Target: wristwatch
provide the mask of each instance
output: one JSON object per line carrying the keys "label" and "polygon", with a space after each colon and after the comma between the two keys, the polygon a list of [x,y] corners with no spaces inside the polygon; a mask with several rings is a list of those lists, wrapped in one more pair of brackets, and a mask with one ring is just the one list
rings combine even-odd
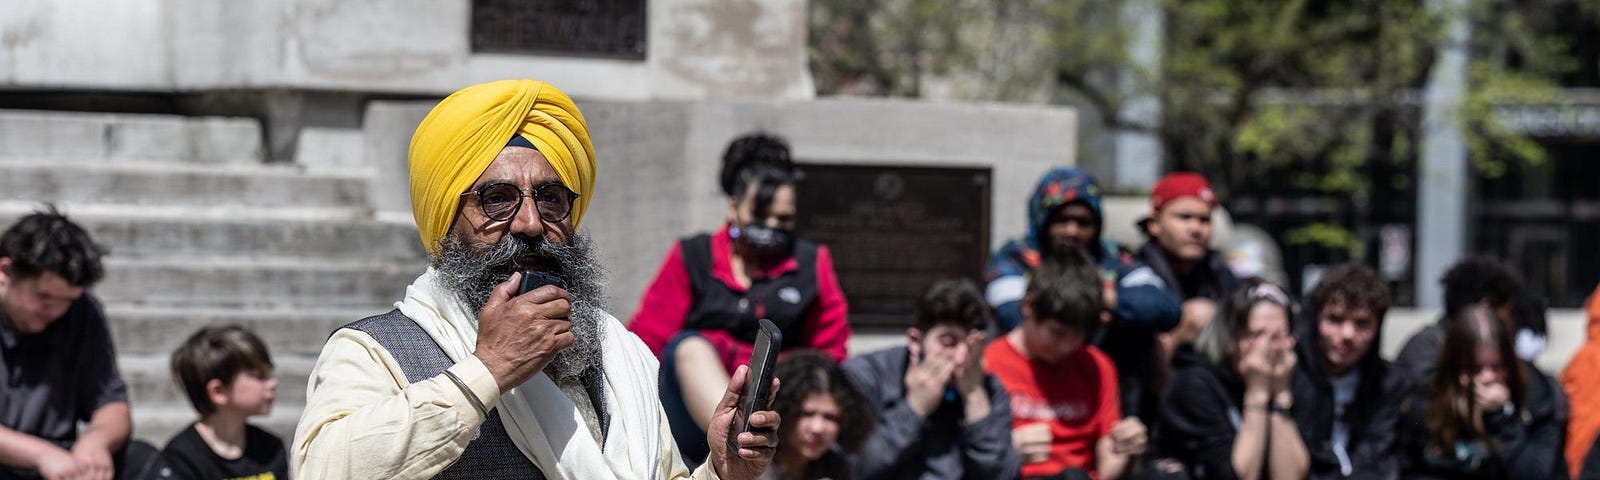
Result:
{"label": "wristwatch", "polygon": [[1268,406],[1269,413],[1281,413],[1287,415],[1292,414],[1293,396],[1280,396],[1269,403]]}

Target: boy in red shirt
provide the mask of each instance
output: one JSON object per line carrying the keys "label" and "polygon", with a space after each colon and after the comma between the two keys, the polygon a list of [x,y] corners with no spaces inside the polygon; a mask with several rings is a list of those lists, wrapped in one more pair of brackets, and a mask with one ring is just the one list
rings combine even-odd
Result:
{"label": "boy in red shirt", "polygon": [[1096,266],[1082,250],[1059,253],[1044,264],[1029,281],[1021,309],[1024,324],[984,349],[985,368],[1000,380],[1011,399],[1014,447],[1022,459],[1022,478],[1093,478],[1109,480],[1123,479],[1146,451],[1146,430],[1136,417],[1121,418],[1116,370],[1110,359],[1096,347],[1087,344],[1087,339],[1099,325],[1103,306],[1101,280]]}

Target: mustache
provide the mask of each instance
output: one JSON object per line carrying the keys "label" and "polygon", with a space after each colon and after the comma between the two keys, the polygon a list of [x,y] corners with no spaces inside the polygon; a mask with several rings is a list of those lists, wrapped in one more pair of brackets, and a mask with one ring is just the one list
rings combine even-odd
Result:
{"label": "mustache", "polygon": [[[480,275],[480,280],[491,279],[497,284],[506,281],[512,274],[526,270],[537,270],[561,277],[569,284],[574,283],[565,278],[571,264],[577,259],[569,246],[548,241],[543,238],[520,235],[510,235],[495,244],[480,244],[464,249],[470,251],[470,259],[457,258],[455,262],[445,262],[460,266],[468,261],[477,265],[474,274]],[[463,249],[457,248],[455,252],[464,254]]]}
{"label": "mustache", "polygon": [[485,251],[480,261],[497,273],[504,273],[508,274],[536,261],[536,253],[548,242],[541,238],[518,235],[509,235]]}

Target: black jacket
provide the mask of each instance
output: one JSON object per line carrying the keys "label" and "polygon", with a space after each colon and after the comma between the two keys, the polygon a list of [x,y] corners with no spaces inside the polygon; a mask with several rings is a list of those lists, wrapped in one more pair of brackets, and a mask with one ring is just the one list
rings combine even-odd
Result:
{"label": "black jacket", "polygon": [[[1101,331],[1093,341],[1113,359],[1119,369],[1119,390],[1123,416],[1137,416],[1150,428],[1160,430],[1163,419],[1160,413],[1162,400],[1174,374],[1188,360],[1175,357],[1170,363],[1162,363],[1156,332],[1134,328],[1122,328],[1114,325]],[[1158,244],[1151,239],[1135,255],[1159,280],[1160,286],[1181,308],[1182,301],[1199,297],[1208,298],[1219,303],[1241,283],[1216,252],[1208,252],[1206,259],[1186,276],[1179,277]]]}
{"label": "black jacket", "polygon": [[1214,366],[1186,347],[1176,351],[1174,361],[1182,366],[1164,395],[1161,410],[1161,430],[1156,443],[1157,456],[1170,457],[1183,463],[1191,477],[1197,480],[1216,479],[1232,480],[1238,477],[1231,464],[1232,449],[1240,421],[1244,390],[1243,380],[1235,371]]}
{"label": "black jacket", "polygon": [[1579,472],[1578,480],[1600,480],[1600,442],[1594,442],[1583,460],[1583,464]]}
{"label": "black jacket", "polygon": [[1445,339],[1445,326],[1449,317],[1443,317],[1434,323],[1430,324],[1419,330],[1406,341],[1393,363],[1397,367],[1406,370],[1411,377],[1419,380],[1432,376],[1439,351],[1442,347]]}
{"label": "black jacket", "polygon": [[1528,373],[1527,404],[1519,414],[1490,413],[1485,415],[1484,424],[1493,445],[1463,445],[1454,452],[1435,452],[1429,447],[1423,412],[1426,404],[1427,385],[1419,386],[1402,406],[1401,447],[1403,452],[1402,471],[1405,478],[1546,480],[1568,478],[1568,470],[1562,453],[1568,413],[1564,396],[1559,385],[1530,363],[1521,362]]}
{"label": "black jacket", "polygon": [[1164,287],[1181,301],[1199,297],[1207,298],[1219,302],[1241,285],[1219,254],[1211,250],[1202,262],[1186,276],[1181,276],[1173,269],[1161,247],[1152,239],[1144,245],[1137,253],[1138,260],[1148,266],[1165,283]]}
{"label": "black jacket", "polygon": [[1350,476],[1344,476],[1331,442],[1335,420],[1334,390],[1328,379],[1325,355],[1320,344],[1313,313],[1307,312],[1313,317],[1299,322],[1296,350],[1298,360],[1293,385],[1295,421],[1306,444],[1310,462],[1309,478],[1313,480],[1350,478],[1355,479],[1396,479],[1399,475],[1401,461],[1396,432],[1400,415],[1400,406],[1411,393],[1414,383],[1409,374],[1379,357],[1381,334],[1373,339],[1371,348],[1356,367],[1361,376],[1355,396],[1343,413],[1351,431],[1346,449],[1352,468]]}

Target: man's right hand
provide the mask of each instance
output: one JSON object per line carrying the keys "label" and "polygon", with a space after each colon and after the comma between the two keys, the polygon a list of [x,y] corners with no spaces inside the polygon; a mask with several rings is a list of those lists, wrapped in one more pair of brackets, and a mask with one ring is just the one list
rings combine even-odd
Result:
{"label": "man's right hand", "polygon": [[904,378],[907,405],[920,417],[925,417],[932,413],[943,401],[945,391],[956,371],[956,363],[942,355],[928,355],[924,359],[921,346],[914,342],[908,344],[909,362]]}
{"label": "man's right hand", "polygon": [[47,480],[84,478],[85,472],[83,467],[68,451],[57,448],[38,459],[38,470],[40,475]]}
{"label": "man's right hand", "polygon": [[556,354],[570,346],[575,341],[568,320],[571,308],[570,296],[566,291],[554,286],[543,286],[520,296],[516,295],[522,274],[518,273],[494,288],[479,316],[479,333],[474,354],[486,365],[503,392],[522,384],[549,364]]}

